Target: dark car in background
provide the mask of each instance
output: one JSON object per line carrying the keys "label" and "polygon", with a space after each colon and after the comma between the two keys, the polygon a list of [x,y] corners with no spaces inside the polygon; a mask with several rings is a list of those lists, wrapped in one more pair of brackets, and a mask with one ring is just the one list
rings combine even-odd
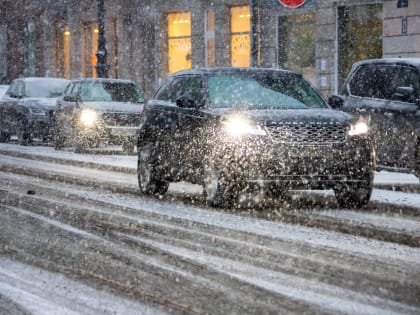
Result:
{"label": "dark car in background", "polygon": [[369,122],[375,145],[378,167],[394,170],[400,170],[404,169],[417,174],[420,178],[420,59],[412,58],[387,58],[362,61],[354,64],[345,82],[339,95],[332,96],[329,101],[332,106],[353,113]]}
{"label": "dark car in background", "polygon": [[57,101],[57,109],[54,116],[54,126],[53,130],[54,144],[57,149],[62,148],[67,145],[73,147],[75,151],[80,152],[97,147],[101,144],[113,144],[122,145],[125,152],[134,152],[140,121],[140,116],[143,109],[144,101],[143,95],[137,85],[130,80],[95,78],[73,80],[66,90],[62,98]]}
{"label": "dark car in background", "polygon": [[70,81],[65,79],[55,78],[47,78],[32,77],[28,78],[23,78],[15,79],[10,85],[4,96],[0,99],[0,142],[8,142],[12,136],[16,136],[19,143],[24,145],[30,143],[36,138],[45,141],[49,140],[51,123],[51,118],[55,109],[57,98],[61,96]]}
{"label": "dark car in background", "polygon": [[371,195],[374,170],[374,155],[366,123],[355,119],[351,114],[331,109],[317,91],[300,75],[283,70],[246,68],[214,68],[183,71],[170,76],[162,83],[153,97],[148,100],[143,113],[138,142],[138,181],[141,192],[145,194],[162,194],[167,191],[169,183],[182,180],[202,185],[206,202],[211,205],[235,206],[240,203],[241,193],[255,187],[279,196],[289,189],[303,188],[334,189],[338,204],[347,207],[357,207],[367,204]]}

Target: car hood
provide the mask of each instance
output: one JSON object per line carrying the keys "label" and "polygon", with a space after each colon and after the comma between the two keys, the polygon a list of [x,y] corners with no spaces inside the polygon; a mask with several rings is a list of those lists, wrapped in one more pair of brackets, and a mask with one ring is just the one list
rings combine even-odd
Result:
{"label": "car hood", "polygon": [[321,122],[326,123],[340,123],[345,124],[351,122],[354,117],[350,114],[342,111],[330,109],[273,109],[251,110],[236,110],[224,108],[222,109],[209,109],[208,113],[212,115],[221,116],[239,115],[252,120],[262,125],[271,125],[281,123],[290,122],[313,123],[317,123]]}
{"label": "car hood", "polygon": [[23,101],[26,106],[36,107],[48,110],[56,108],[57,98],[24,98]]}
{"label": "car hood", "polygon": [[144,104],[140,103],[122,102],[82,102],[84,103],[80,103],[80,108],[83,109],[91,109],[100,112],[124,112],[129,113],[131,112],[140,113],[141,109],[142,108]]}

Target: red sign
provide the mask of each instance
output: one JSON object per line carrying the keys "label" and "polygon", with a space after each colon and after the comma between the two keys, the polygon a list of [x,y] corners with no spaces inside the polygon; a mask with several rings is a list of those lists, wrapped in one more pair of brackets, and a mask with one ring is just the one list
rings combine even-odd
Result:
{"label": "red sign", "polygon": [[304,4],[305,0],[278,0],[280,4],[281,4],[286,7],[291,8],[296,8]]}

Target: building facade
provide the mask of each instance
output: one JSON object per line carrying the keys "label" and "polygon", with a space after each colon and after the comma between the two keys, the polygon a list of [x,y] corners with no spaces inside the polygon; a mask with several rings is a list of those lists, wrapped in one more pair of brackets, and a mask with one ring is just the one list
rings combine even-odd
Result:
{"label": "building facade", "polygon": [[[280,0],[169,0],[165,1],[141,0],[127,0],[122,3],[109,0],[105,0],[105,36],[111,77],[133,79],[150,96],[160,81],[169,74],[182,69],[220,66],[285,68],[302,73],[326,96],[339,89],[353,62],[364,59],[394,56],[420,57],[420,0],[306,0],[295,8],[288,7]],[[5,0],[0,6],[0,79],[4,84],[18,76],[95,77],[96,53],[98,49],[98,10],[97,1],[72,0]]]}

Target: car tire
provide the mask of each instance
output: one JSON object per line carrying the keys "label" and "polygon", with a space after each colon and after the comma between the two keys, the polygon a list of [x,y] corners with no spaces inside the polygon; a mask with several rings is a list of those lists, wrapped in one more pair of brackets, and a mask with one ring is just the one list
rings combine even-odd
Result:
{"label": "car tire", "polygon": [[10,141],[10,134],[8,132],[0,131],[0,143],[6,143]]}
{"label": "car tire", "polygon": [[420,180],[420,136],[417,140],[414,157],[414,172],[417,178]]}
{"label": "car tire", "polygon": [[132,154],[134,151],[134,147],[135,147],[134,143],[134,139],[133,141],[127,140],[123,142],[122,147],[123,152],[127,154]]}
{"label": "car tire", "polygon": [[209,158],[204,162],[203,171],[203,195],[206,205],[213,207],[221,207],[232,208],[240,206],[239,200],[241,192],[243,191],[244,181],[241,180],[241,176],[237,176],[234,174],[239,174],[238,169],[235,169],[235,163],[228,163],[228,167],[218,168],[214,160]]}
{"label": "car tire", "polygon": [[76,153],[85,153],[89,151],[89,149],[93,148],[97,148],[99,145],[99,140],[89,138],[80,133],[78,133],[75,138],[73,146],[75,154]]}
{"label": "car tire", "polygon": [[157,172],[155,162],[156,162],[155,153],[155,145],[151,143],[147,143],[143,145],[138,147],[138,164],[137,171],[139,188],[141,193],[147,195],[162,195],[166,193],[169,187],[169,182],[162,179]]}
{"label": "car tire", "polygon": [[338,187],[334,188],[334,190],[338,205],[342,208],[359,208],[367,205],[370,199],[372,192],[373,188],[373,184],[371,180],[367,182],[361,183],[349,183],[341,185]]}
{"label": "car tire", "polygon": [[31,135],[31,134],[28,127],[27,120],[23,117],[19,117],[17,120],[17,130],[16,134],[18,142],[20,145],[24,145],[25,146],[31,143],[32,142]]}
{"label": "car tire", "polygon": [[54,148],[57,150],[63,149],[65,147],[66,139],[63,133],[56,128],[53,128],[53,132],[52,139],[53,137]]}

